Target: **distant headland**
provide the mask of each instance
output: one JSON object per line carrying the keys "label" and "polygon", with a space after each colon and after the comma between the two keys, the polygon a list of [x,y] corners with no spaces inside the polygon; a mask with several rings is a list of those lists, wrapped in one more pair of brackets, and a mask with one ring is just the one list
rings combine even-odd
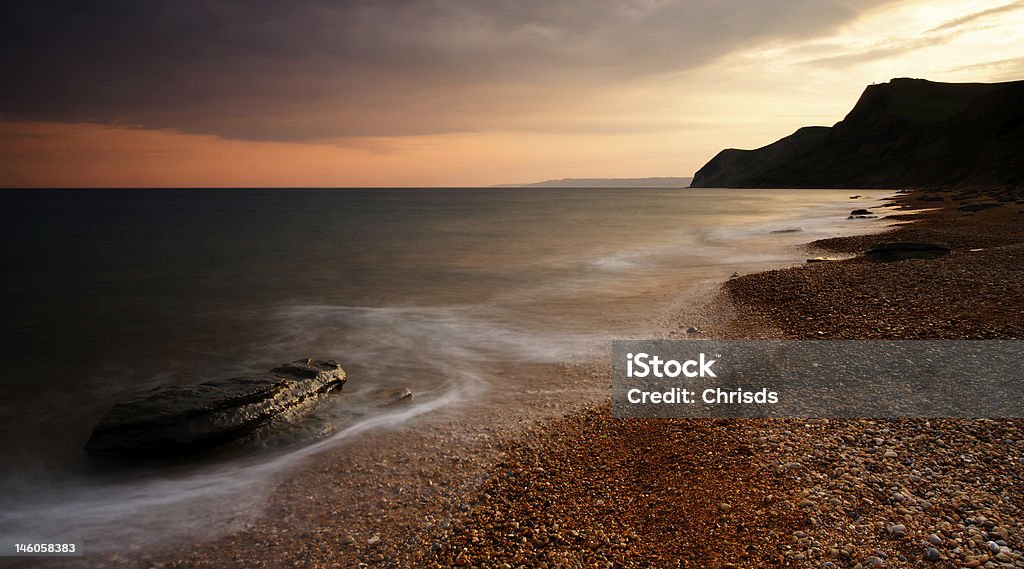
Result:
{"label": "distant headland", "polygon": [[694,175],[692,187],[805,188],[880,188],[946,185],[1024,185],[1024,81],[1000,83],[939,83],[920,79],[898,78],[886,83],[868,86],[847,116],[832,127],[818,126],[805,127],[773,143],[755,150],[723,149]]}
{"label": "distant headland", "polygon": [[594,188],[685,188],[690,186],[693,177],[649,177],[645,178],[564,178],[531,183],[501,184],[493,187],[543,187],[556,188],[560,187],[573,188],[589,187]]}

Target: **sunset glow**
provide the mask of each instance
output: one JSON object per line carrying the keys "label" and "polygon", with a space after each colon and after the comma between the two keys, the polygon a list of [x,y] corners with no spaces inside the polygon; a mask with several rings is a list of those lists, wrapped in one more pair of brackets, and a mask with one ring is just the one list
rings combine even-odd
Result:
{"label": "sunset glow", "polygon": [[[125,68],[106,65],[101,47],[81,54],[69,47],[64,62],[21,87],[9,83],[0,102],[0,185],[5,187],[240,186],[477,186],[567,177],[689,176],[722,147],[757,148],[808,124],[830,125],[841,119],[867,84],[906,76],[958,82],[1008,81],[1024,77],[1024,2],[910,2],[810,3],[791,1],[767,8],[741,3],[710,7],[643,2],[602,4],[587,11],[591,20],[574,20],[571,13],[591,7],[567,2],[562,12],[523,5],[521,14],[493,13],[483,7],[423,4],[388,14],[346,6],[317,17],[343,19],[345,25],[384,30],[369,39],[313,30],[290,45],[257,46],[259,32],[211,21],[207,40],[232,44],[215,50],[198,44],[199,59],[188,49],[126,57]],[[11,70],[38,63],[60,47],[26,48],[7,59]],[[154,66],[150,72],[136,72],[134,64]],[[101,31],[74,29],[84,37]]]}

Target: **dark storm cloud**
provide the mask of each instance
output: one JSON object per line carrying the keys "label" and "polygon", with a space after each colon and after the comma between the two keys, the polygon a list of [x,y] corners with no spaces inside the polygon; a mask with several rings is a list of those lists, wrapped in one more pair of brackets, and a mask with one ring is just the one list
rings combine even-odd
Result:
{"label": "dark storm cloud", "polygon": [[293,1],[252,0],[241,2],[184,0],[175,2],[118,1],[62,2],[42,1],[7,2],[0,10],[0,62],[5,80],[0,88],[0,114],[6,117],[167,127],[244,139],[304,140],[347,136],[435,133],[492,128],[515,128],[516,120],[530,114],[556,113],[591,93],[635,78],[695,68],[734,50],[771,40],[822,35],[884,0],[835,1],[807,0],[750,1],[568,0]]}

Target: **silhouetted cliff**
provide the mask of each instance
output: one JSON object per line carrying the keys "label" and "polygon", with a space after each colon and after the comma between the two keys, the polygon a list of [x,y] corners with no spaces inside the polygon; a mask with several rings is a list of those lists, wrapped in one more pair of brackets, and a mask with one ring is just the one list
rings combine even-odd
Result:
{"label": "silhouetted cliff", "polygon": [[696,173],[691,187],[758,187],[879,188],[957,184],[1024,184],[1024,81],[990,84],[955,84],[903,78],[867,87],[850,114],[832,127],[806,127],[772,144],[755,150],[724,149]]}

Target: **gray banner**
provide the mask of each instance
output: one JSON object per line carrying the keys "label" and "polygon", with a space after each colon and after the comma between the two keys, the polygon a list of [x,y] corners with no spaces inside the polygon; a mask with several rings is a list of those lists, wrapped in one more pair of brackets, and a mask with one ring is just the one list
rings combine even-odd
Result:
{"label": "gray banner", "polygon": [[612,346],[612,413],[617,417],[714,417],[971,418],[1024,418],[1024,342],[1016,340],[982,341],[820,341],[616,340]]}
{"label": "gray banner", "polygon": [[43,539],[5,536],[0,538],[0,557],[41,557],[64,556],[83,556],[83,544],[81,540]]}

